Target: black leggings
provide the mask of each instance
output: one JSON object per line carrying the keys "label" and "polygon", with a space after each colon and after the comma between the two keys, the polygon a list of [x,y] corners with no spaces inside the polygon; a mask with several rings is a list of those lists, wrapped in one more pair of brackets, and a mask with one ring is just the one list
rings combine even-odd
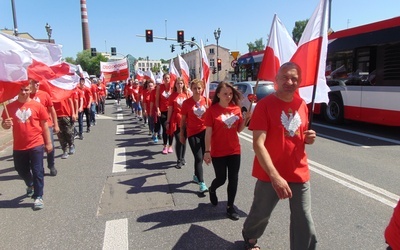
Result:
{"label": "black leggings", "polygon": [[189,144],[193,153],[194,157],[194,173],[197,177],[199,181],[200,182],[204,182],[203,175],[203,165],[202,167],[204,153],[205,149],[205,130],[203,130],[203,131],[190,137],[188,137]]}
{"label": "black leggings", "polygon": [[167,145],[167,140],[169,146],[172,146],[173,140],[173,136],[168,134],[167,133],[166,124],[168,111],[163,111],[165,112],[161,112],[161,116],[159,117],[158,118],[162,127],[162,131],[163,145]]}
{"label": "black leggings", "polygon": [[[175,132],[174,131],[175,139],[175,150],[177,158],[178,163],[179,162],[183,160],[184,160],[185,156],[186,148],[186,144],[182,144],[180,141],[180,130],[179,126]],[[186,135],[185,136],[186,138]]]}
{"label": "black leggings", "polygon": [[225,183],[228,171],[228,184],[227,189],[228,197],[227,206],[231,207],[234,205],[235,197],[237,192],[238,180],[238,176],[240,167],[241,155],[227,155],[229,156],[217,157],[212,157],[213,168],[214,168],[216,178],[212,182],[210,188],[209,187],[210,192],[214,192],[221,186]]}

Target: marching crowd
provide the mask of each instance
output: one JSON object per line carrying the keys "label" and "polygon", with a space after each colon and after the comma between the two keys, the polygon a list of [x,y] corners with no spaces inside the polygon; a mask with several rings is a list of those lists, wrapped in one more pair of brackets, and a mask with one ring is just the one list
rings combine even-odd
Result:
{"label": "marching crowd", "polygon": [[[308,128],[308,110],[304,101],[295,94],[301,80],[301,70],[294,62],[281,65],[276,78],[276,92],[259,101],[254,111],[242,116],[239,103],[242,97],[240,93],[231,83],[222,82],[218,85],[213,100],[204,97],[205,83],[197,78],[187,83],[181,77],[171,80],[171,74],[164,74],[162,79],[150,80],[129,79],[123,89],[120,82],[116,83],[115,91],[118,106],[122,95],[133,114],[148,127],[149,135],[155,144],[162,140],[161,154],[176,154],[176,168],[180,169],[185,165],[186,145],[188,143],[194,158],[193,179],[199,186],[199,192],[203,193],[208,192],[211,205],[218,206],[217,190],[228,180],[226,216],[233,220],[239,220],[234,204],[238,186],[241,157],[241,150],[238,133],[242,131],[251,118],[249,129],[253,131],[253,147],[255,154],[252,175],[257,178],[252,206],[243,226],[242,233],[246,249],[260,249],[257,242],[266,229],[272,212],[280,199],[289,199],[291,214],[290,241],[291,249],[315,249],[317,241],[314,224],[311,214],[311,205],[310,176],[304,144],[313,144],[316,138],[316,133]],[[2,115],[2,128],[13,129],[14,142],[13,153],[15,169],[27,185],[27,195],[34,199],[33,210],[39,210],[44,207],[43,198],[44,177],[43,156],[47,152],[47,166],[52,176],[56,176],[57,172],[54,162],[54,133],[58,136],[64,160],[75,153],[75,139],[83,140],[83,116],[86,115],[86,132],[89,133],[92,126],[96,125],[96,114],[104,114],[104,106],[107,93],[106,86],[96,78],[91,79],[91,87],[85,86],[85,79],[81,78],[78,86],[69,98],[53,103],[48,93],[40,89],[39,82],[31,80],[30,85],[22,87],[17,100],[7,105]],[[208,188],[203,175],[203,163],[213,166],[215,177]],[[399,229],[397,216],[391,223],[392,232]],[[77,121],[78,129],[74,129]]]}

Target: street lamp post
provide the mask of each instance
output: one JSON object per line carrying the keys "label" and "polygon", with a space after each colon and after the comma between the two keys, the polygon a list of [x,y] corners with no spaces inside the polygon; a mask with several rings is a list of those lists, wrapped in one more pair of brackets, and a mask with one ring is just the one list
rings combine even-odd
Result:
{"label": "street lamp post", "polygon": [[52,30],[51,26],[47,23],[46,23],[45,27],[48,37],[48,43],[50,43],[51,38]]}
{"label": "street lamp post", "polygon": [[[214,36],[216,40],[217,46],[217,61],[219,57],[218,52],[219,45],[218,43],[219,37],[220,39],[221,29],[219,28],[216,30],[214,30]],[[219,72],[217,69],[217,81],[219,81]]]}

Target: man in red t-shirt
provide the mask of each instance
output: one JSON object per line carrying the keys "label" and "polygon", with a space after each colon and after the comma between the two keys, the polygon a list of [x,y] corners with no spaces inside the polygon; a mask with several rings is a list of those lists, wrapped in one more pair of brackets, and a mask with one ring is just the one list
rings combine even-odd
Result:
{"label": "man in red t-shirt", "polygon": [[257,248],[256,244],[257,240],[263,233],[267,225],[272,212],[279,200],[289,198],[291,213],[290,242],[291,248],[304,249],[316,249],[316,237],[314,224],[311,214],[311,197],[309,180],[310,176],[305,149],[305,145],[314,143],[316,136],[315,131],[308,129],[308,110],[306,104],[296,93],[301,81],[301,70],[297,64],[289,62],[281,66],[276,77],[276,92],[259,101],[253,113],[249,128],[253,133],[253,147],[255,154],[253,169],[253,176],[257,179],[252,207],[244,223],[242,233],[245,241],[246,249]]}
{"label": "man in red t-shirt", "polygon": [[13,152],[14,166],[19,175],[24,181],[27,187],[27,195],[32,197],[34,200],[33,210],[38,210],[44,208],[43,198],[44,178],[43,156],[45,151],[50,152],[53,150],[48,128],[47,120],[49,119],[48,113],[43,105],[33,100],[29,97],[31,90],[31,85],[21,86],[17,100],[7,105],[2,114],[2,122],[1,124],[4,129],[8,129],[12,128],[13,136]]}
{"label": "man in red t-shirt", "polygon": [[32,89],[30,96],[30,98],[42,104],[47,110],[49,115],[48,124],[50,137],[52,142],[53,150],[47,154],[47,167],[49,168],[51,176],[57,176],[57,171],[55,167],[55,161],[54,154],[55,156],[54,136],[53,132],[57,134],[60,130],[58,125],[57,116],[50,95],[46,92],[39,89],[39,82],[32,79],[30,82]]}
{"label": "man in red t-shirt", "polygon": [[54,107],[56,111],[58,122],[61,131],[57,134],[63,153],[60,159],[67,159],[71,155],[75,153],[74,136],[74,124],[77,117],[75,111],[73,97],[74,93],[72,93],[70,97],[60,101],[61,102],[54,102]]}
{"label": "man in red t-shirt", "polygon": [[82,110],[79,110],[78,117],[79,131],[80,139],[83,139],[83,134],[82,136],[83,130],[83,117],[84,113],[86,117],[87,133],[91,132],[90,131],[91,124],[90,111],[91,104],[93,100],[92,93],[89,87],[85,86],[85,78],[80,78],[80,81],[78,87],[82,94],[83,92],[83,105]]}
{"label": "man in red t-shirt", "polygon": [[97,78],[93,78],[92,80],[91,78],[91,85],[90,90],[92,94],[92,101],[90,105],[90,115],[91,125],[96,125],[96,116],[98,109],[98,85],[97,87],[98,82]]}

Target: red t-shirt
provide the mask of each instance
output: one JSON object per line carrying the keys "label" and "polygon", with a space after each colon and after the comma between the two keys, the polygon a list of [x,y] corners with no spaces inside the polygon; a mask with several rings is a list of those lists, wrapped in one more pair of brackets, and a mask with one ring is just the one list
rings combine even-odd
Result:
{"label": "red t-shirt", "polygon": [[392,217],[385,231],[385,237],[386,241],[393,250],[400,249],[400,200],[399,200],[397,205],[394,210]]}
{"label": "red t-shirt", "polygon": [[[251,130],[259,130],[266,131],[266,139],[264,144],[267,149],[270,156],[275,167],[279,173],[286,181],[290,182],[303,183],[308,181],[310,177],[304,140],[304,131],[307,130],[308,122],[308,110],[304,101],[299,97],[294,97],[293,102],[285,102],[279,99],[274,95],[269,95],[257,103],[257,105],[253,113],[249,128]],[[263,181],[270,181],[270,179],[259,163],[257,157],[255,157],[253,167],[253,176]]]}
{"label": "red t-shirt", "polygon": [[212,127],[211,146],[211,157],[220,157],[224,156],[240,154],[241,152],[240,144],[238,134],[239,125],[241,124],[243,120],[240,107],[232,104],[225,108],[216,103],[210,107],[207,111],[205,115],[205,127]]}
{"label": "red t-shirt", "polygon": [[98,91],[98,87],[97,84],[91,84],[91,88],[90,88],[92,95],[92,100],[93,102],[97,101],[96,99],[96,95]]}
{"label": "red t-shirt", "polygon": [[142,93],[143,99],[143,103],[146,104],[146,110],[147,114],[150,114],[150,106],[151,92],[153,91],[146,89],[145,90],[144,89]]}
{"label": "red t-shirt", "polygon": [[139,86],[137,84],[136,88],[135,86],[132,86],[132,93],[136,102],[139,102],[140,100],[140,96],[141,94]]}
{"label": "red t-shirt", "polygon": [[169,98],[168,102],[169,102],[168,106],[170,107],[171,106],[173,111],[170,118],[170,134],[176,131],[177,128],[180,127],[181,119],[181,111],[183,102],[189,98],[188,94],[186,93],[181,93],[173,92]]}
{"label": "red t-shirt", "polygon": [[167,89],[165,84],[160,84],[159,87],[159,108],[161,112],[165,112],[168,111],[168,99],[171,94],[171,88]]}
{"label": "red t-shirt", "polygon": [[[152,112],[148,114],[152,115],[157,116],[156,111],[155,97],[156,95],[156,89],[153,89],[150,94],[150,104],[153,103],[153,110],[150,110],[150,112]],[[150,107],[148,108],[150,109]]]}
{"label": "red t-shirt", "polygon": [[209,107],[211,103],[211,102],[208,98],[208,105],[206,105],[206,98],[202,96],[199,102],[197,104],[192,97],[184,101],[182,105],[181,114],[182,116],[186,115],[186,127],[187,137],[189,137],[199,133],[206,129],[206,127],[204,123],[204,115],[206,111],[207,106]]}
{"label": "red t-shirt", "polygon": [[97,85],[97,92],[99,96],[104,97],[105,95],[106,90],[106,86],[102,83],[101,83]]}
{"label": "red t-shirt", "polygon": [[[7,109],[9,114],[12,119],[13,123],[13,150],[27,150],[44,144],[43,133],[41,121],[47,121],[49,118],[48,113],[44,106],[36,101],[32,100],[26,103],[22,103],[17,100],[7,105]],[[5,119],[8,117],[4,109],[1,117]]]}
{"label": "red t-shirt", "polygon": [[[53,107],[53,103],[50,96],[47,92],[41,90],[37,90],[36,93],[33,94],[33,93],[30,94],[30,98],[40,103],[45,107],[47,111],[49,110],[49,108]],[[49,127],[53,127],[53,125],[54,125],[52,120],[51,113],[50,115],[48,111],[49,119],[47,120],[48,124]]]}
{"label": "red t-shirt", "polygon": [[83,91],[84,95],[83,109],[84,108],[88,108],[88,106],[90,103],[89,104],[90,98],[92,95],[92,94],[91,90],[87,87],[84,86],[81,90]]}
{"label": "red t-shirt", "polygon": [[69,98],[67,98],[59,102],[54,102],[54,107],[58,118],[63,117],[71,117],[72,115],[72,110],[69,102]]}

